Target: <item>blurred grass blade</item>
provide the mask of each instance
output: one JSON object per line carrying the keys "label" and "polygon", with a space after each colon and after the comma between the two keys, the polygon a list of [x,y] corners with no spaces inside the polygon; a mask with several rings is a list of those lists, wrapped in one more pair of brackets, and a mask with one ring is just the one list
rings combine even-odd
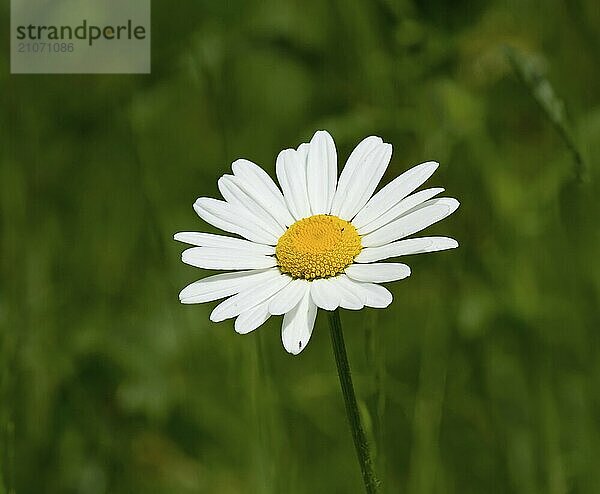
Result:
{"label": "blurred grass blade", "polygon": [[528,57],[509,46],[505,46],[504,51],[508,60],[522,83],[541,108],[544,114],[558,132],[572,156],[574,164],[574,171],[578,181],[583,182],[587,181],[587,167],[576,143],[566,117],[564,102],[556,94],[552,86],[539,69]]}

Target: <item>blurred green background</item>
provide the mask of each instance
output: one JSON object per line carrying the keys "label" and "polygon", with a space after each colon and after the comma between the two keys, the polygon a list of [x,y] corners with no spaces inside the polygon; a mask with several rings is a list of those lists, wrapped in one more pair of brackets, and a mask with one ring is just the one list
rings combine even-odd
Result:
{"label": "blurred green background", "polygon": [[[389,309],[342,313],[354,376],[384,493],[600,493],[600,360],[598,174],[600,150],[600,9],[596,0],[472,1],[349,0],[257,1],[153,1],[152,75],[9,76],[8,36],[3,36],[0,70],[0,493],[186,493],[360,493],[362,488],[338,385],[325,316],[320,313],[310,346],[298,358],[287,355],[280,344],[280,317],[248,336],[236,335],[230,322],[211,324],[207,318],[214,304],[181,306],[176,295],[184,285],[207,274],[180,263],[181,246],[171,239],[176,230],[211,230],[190,208],[197,196],[217,196],[216,181],[237,157],[251,158],[272,173],[277,152],[309,139],[321,127],[333,133],[342,160],[364,135],[380,135],[395,148],[385,182],[416,163],[434,159],[443,164],[428,184],[443,186],[463,203],[457,214],[426,232],[456,237],[462,245],[455,251],[405,258],[414,271],[410,279],[391,285],[395,301]],[[0,9],[1,25],[9,26],[7,1]]]}

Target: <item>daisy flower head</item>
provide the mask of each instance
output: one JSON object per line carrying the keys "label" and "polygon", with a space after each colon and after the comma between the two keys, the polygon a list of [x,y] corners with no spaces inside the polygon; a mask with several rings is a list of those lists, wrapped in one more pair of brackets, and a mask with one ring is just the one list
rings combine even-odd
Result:
{"label": "daisy flower head", "polygon": [[276,162],[276,173],[280,188],[261,167],[245,159],[236,160],[232,165],[233,174],[226,174],[219,179],[218,186],[224,200],[202,197],[194,203],[195,212],[206,222],[237,237],[195,232],[176,233],[174,239],[194,246],[182,252],[182,262],[198,268],[229,271],[201,279],[185,287],[178,296],[185,305],[225,299],[211,313],[210,318],[214,323],[235,317],[234,327],[238,333],[245,334],[257,329],[272,315],[283,315],[282,342],[288,353],[299,354],[310,340],[318,308],[330,311],[340,308],[355,310],[365,307],[386,308],[392,301],[392,294],[381,284],[407,278],[411,272],[407,264],[381,261],[400,256],[455,248],[459,245],[454,239],[440,236],[407,238],[446,217],[458,208],[459,202],[455,198],[437,197],[444,188],[429,188],[415,192],[437,169],[438,163],[431,161],[413,167],[374,193],[391,160],[392,146],[378,137],[370,136],[361,141],[352,152],[338,179],[336,147],[331,136],[327,131],[317,131],[309,143],[279,152]]}

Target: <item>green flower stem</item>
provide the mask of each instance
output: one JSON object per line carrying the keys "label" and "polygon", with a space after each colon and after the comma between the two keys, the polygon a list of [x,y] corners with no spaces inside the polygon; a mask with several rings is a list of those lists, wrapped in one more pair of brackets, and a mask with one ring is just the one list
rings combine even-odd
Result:
{"label": "green flower stem", "polygon": [[346,411],[352,434],[355,447],[361,470],[366,492],[369,494],[376,494],[378,491],[378,483],[373,468],[369,447],[361,421],[354,389],[351,377],[351,373],[346,351],[340,317],[338,309],[330,313],[330,331],[333,349],[335,357],[339,379],[345,404]]}

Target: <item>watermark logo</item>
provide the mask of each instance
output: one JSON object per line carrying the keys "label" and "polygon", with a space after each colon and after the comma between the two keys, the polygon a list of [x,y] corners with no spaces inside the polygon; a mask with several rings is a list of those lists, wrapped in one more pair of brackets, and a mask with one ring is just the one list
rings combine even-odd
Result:
{"label": "watermark logo", "polygon": [[11,73],[149,73],[151,68],[150,31],[150,0],[11,0]]}

